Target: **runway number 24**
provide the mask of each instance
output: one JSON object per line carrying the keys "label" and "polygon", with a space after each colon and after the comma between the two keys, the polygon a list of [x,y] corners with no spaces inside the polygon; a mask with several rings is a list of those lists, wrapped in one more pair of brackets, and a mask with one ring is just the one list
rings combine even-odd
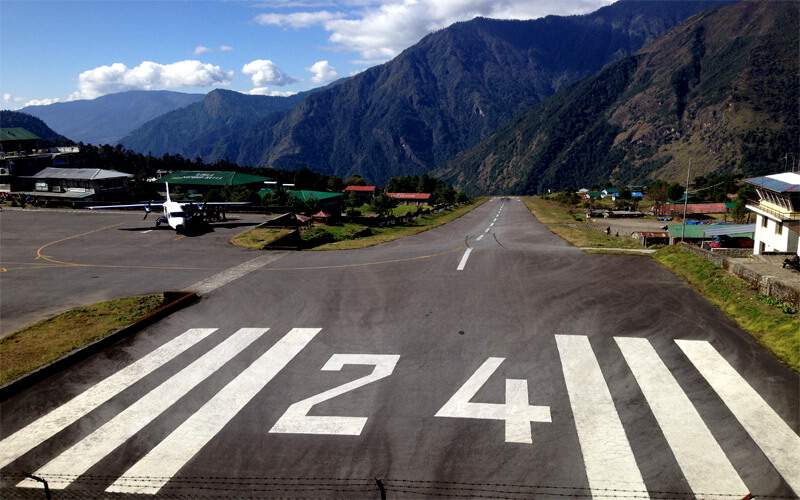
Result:
{"label": "runway number 24", "polygon": [[[470,401],[503,362],[505,358],[489,357],[442,407],[434,416],[439,417],[505,420],[505,442],[532,444],[531,422],[551,422],[549,406],[533,406],[528,403],[528,385],[526,380],[505,379],[505,403],[479,403]],[[367,421],[367,417],[323,416],[313,416],[307,415],[314,406],[391,375],[399,359],[399,355],[359,354],[334,354],[320,370],[327,371],[340,371],[344,365],[370,365],[374,367],[370,374],[292,404],[268,432],[275,433],[325,434],[330,435],[360,435]]]}

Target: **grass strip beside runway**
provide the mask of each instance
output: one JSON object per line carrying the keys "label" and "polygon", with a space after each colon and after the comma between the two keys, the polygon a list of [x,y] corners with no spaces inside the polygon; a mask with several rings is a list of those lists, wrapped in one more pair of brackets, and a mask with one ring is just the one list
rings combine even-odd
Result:
{"label": "grass strip beside runway", "polygon": [[[388,227],[379,227],[369,228],[371,233],[367,236],[355,237],[351,239],[343,239],[315,247],[314,250],[333,250],[356,249],[372,246],[420,233],[452,221],[466,214],[481,205],[489,199],[488,197],[479,197],[469,203],[450,210],[418,217],[410,223]],[[335,231],[334,238],[339,233]],[[329,226],[333,229],[337,226]]]}
{"label": "grass strip beside runway", "polygon": [[7,383],[51,362],[70,352],[100,339],[142,318],[165,304],[163,293],[116,299],[75,308],[17,331],[0,340],[0,385]]}
{"label": "grass strip beside runway", "polygon": [[287,236],[293,232],[291,229],[269,228],[254,228],[237,235],[230,240],[232,244],[243,248],[257,250],[263,250],[270,244]]}
{"label": "grass strip beside runway", "polygon": [[777,357],[796,371],[800,372],[800,313],[786,313],[779,305],[771,304],[748,286],[745,281],[721,269],[699,256],[684,250],[676,245],[659,249],[653,256],[657,261],[684,279],[709,300],[720,308],[742,328],[751,334]]}
{"label": "grass strip beside runway", "polygon": [[624,237],[620,238],[606,234],[575,218],[570,212],[570,208],[553,200],[546,200],[539,197],[528,196],[522,198],[527,207],[541,223],[545,224],[549,230],[568,242],[578,247],[589,247],[594,249],[607,248],[624,248],[639,249],[643,248],[636,239]]}

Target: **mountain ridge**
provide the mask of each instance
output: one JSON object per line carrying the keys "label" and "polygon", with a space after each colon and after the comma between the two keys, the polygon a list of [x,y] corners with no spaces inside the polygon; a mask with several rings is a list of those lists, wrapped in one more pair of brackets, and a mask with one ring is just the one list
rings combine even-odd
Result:
{"label": "mountain ridge", "polygon": [[54,103],[49,105],[29,106],[23,108],[19,111],[35,116],[43,120],[59,133],[67,136],[78,142],[97,144],[115,144],[124,136],[145,123],[165,113],[185,106],[202,99],[203,94],[193,94],[162,90],[133,90],[101,96],[97,98]]}
{"label": "mountain ridge", "polygon": [[675,180],[684,177],[689,158],[693,158],[693,171],[697,176],[713,172],[758,175],[777,165],[776,155],[798,150],[800,131],[798,124],[798,61],[791,48],[798,46],[798,30],[785,29],[786,25],[800,27],[797,4],[788,3],[744,2],[697,15],[631,56],[557,94],[524,113],[480,143],[461,154],[433,173],[470,192],[533,192],[607,182],[642,182],[655,176]]}
{"label": "mountain ridge", "polygon": [[[549,96],[562,87],[596,71],[609,62],[638,50],[643,44],[694,13],[719,4],[700,1],[620,2],[583,16],[553,16],[524,22],[478,18],[431,33],[387,63],[368,69],[333,86],[310,93],[271,124],[262,121],[260,129],[240,129],[231,134],[260,147],[245,150],[235,147],[238,162],[292,169],[308,167],[319,172],[341,176],[359,173],[378,183],[396,175],[425,173],[478,142],[523,110]],[[170,136],[172,151],[213,161],[231,149],[216,138],[214,149],[181,139],[162,116],[147,124],[148,131],[137,130],[120,142],[143,152]]]}

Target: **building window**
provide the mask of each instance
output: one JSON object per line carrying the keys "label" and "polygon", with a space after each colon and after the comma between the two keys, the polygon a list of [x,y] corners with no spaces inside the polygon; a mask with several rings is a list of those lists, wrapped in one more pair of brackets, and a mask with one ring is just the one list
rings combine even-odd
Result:
{"label": "building window", "polygon": [[777,235],[781,235],[783,226],[782,222],[777,222],[775,226],[775,234]]}
{"label": "building window", "polygon": [[766,228],[768,225],[768,218],[763,216],[761,216],[761,223],[762,227]]}

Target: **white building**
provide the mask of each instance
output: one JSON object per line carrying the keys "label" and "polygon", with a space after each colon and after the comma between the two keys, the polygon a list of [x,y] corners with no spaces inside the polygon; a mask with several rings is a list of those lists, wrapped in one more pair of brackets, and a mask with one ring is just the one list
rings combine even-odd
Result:
{"label": "white building", "polygon": [[754,240],[754,254],[775,253],[795,253],[800,255],[800,174],[791,172],[782,173],[748,179],[745,181],[755,187],[759,199],[757,203],[748,203],[746,208],[756,214],[756,220]]}

